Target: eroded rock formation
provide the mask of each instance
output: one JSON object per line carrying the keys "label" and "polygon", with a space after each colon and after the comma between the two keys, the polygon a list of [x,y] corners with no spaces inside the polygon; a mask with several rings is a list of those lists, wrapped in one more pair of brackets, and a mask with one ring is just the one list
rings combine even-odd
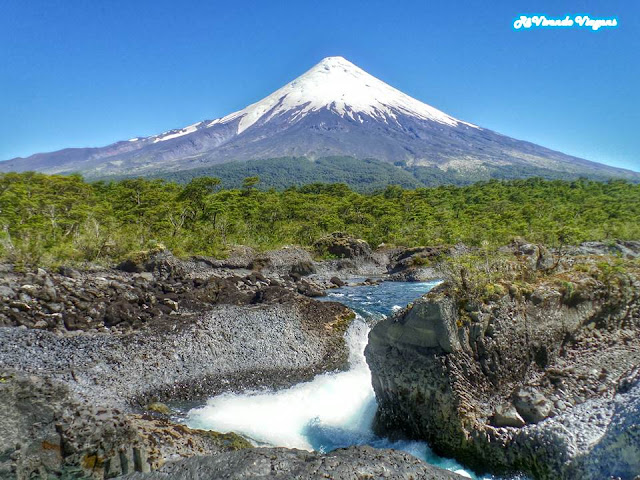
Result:
{"label": "eroded rock formation", "polygon": [[[538,274],[535,281],[506,283],[486,289],[492,294],[480,302],[471,302],[455,293],[446,283],[372,329],[366,354],[379,404],[377,427],[379,431],[396,432],[429,441],[438,453],[456,458],[479,471],[505,472],[522,470],[536,478],[602,479],[611,475],[630,480],[640,473],[640,285],[636,271],[613,275],[607,263],[616,264],[613,258],[592,260],[602,266],[597,275],[572,258],[554,274]],[[543,271],[553,266],[547,251],[524,249],[533,267]]]}

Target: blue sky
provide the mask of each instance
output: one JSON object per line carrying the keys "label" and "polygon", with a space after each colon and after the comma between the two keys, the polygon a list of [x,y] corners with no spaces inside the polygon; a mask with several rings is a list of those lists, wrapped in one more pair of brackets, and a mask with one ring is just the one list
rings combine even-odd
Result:
{"label": "blue sky", "polygon": [[[239,2],[203,1],[157,1],[2,0],[0,10],[0,160],[73,146],[98,146],[133,137],[149,135],[227,114],[262,98],[327,56],[341,55],[395,87],[458,118],[519,138],[592,160],[640,171],[640,1],[549,1],[525,2],[516,0],[494,1],[287,1]],[[594,17],[618,17],[619,28],[593,32],[583,29],[513,31],[512,21],[522,13],[542,13],[552,16],[586,13]]]}

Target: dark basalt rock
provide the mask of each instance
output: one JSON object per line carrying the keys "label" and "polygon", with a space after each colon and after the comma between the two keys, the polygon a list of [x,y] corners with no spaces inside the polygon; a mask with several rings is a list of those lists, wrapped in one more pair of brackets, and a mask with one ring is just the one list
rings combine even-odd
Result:
{"label": "dark basalt rock", "polygon": [[[175,258],[166,250],[138,253],[115,269],[81,272],[64,267],[55,274],[40,269],[38,273],[9,272],[0,279],[0,326],[23,326],[54,331],[100,331],[104,329],[137,330],[149,323],[158,322],[182,311],[203,312],[219,304],[242,305],[256,304],[274,295],[261,293],[275,286],[312,297],[322,296],[331,285],[328,281],[310,277],[317,269],[305,250],[290,248],[282,251],[268,253],[270,266],[262,273],[241,268],[229,269],[213,266],[202,258],[183,260]],[[127,262],[134,262],[135,267],[126,266]],[[290,278],[289,272],[294,276],[297,283]],[[284,278],[274,271],[282,271]]]}
{"label": "dark basalt rock", "polygon": [[412,347],[419,350],[436,349],[449,353],[460,349],[456,326],[457,314],[454,303],[450,298],[445,297],[439,302],[432,302],[424,298],[419,299],[412,304],[410,308],[406,308],[393,318],[393,321],[382,321],[370,335],[369,340],[370,349],[381,348],[389,346],[394,347]]}
{"label": "dark basalt rock", "polygon": [[541,393],[537,389],[530,387],[525,387],[516,392],[513,402],[514,407],[526,423],[537,423],[549,417],[553,409],[553,404]]}
{"label": "dark basalt rock", "polygon": [[417,266],[425,264],[436,259],[448,251],[440,247],[413,247],[411,248],[398,248],[393,250],[390,254],[389,273],[397,273],[405,270],[414,268]]}
{"label": "dark basalt rock", "polygon": [[[372,329],[366,353],[379,406],[375,427],[380,434],[398,432],[406,436],[427,440],[438,454],[453,457],[477,470],[504,473],[522,470],[537,479],[579,479],[592,480],[613,477],[632,480],[640,471],[640,438],[637,434],[640,423],[640,375],[632,373],[640,371],[640,282],[633,278],[617,285],[574,281],[583,290],[579,301],[567,302],[567,290],[552,281],[531,286],[533,291],[527,298],[502,294],[477,306],[470,313],[444,284]],[[539,265],[540,249],[534,248],[535,266]],[[562,279],[571,278],[571,272],[562,272]]]}
{"label": "dark basalt rock", "polygon": [[285,289],[274,287],[265,291],[265,303],[255,304],[210,306],[206,312],[175,312],[135,330],[120,334],[93,332],[72,335],[37,329],[6,327],[0,329],[0,365],[35,374],[46,371],[48,377],[72,384],[77,392],[99,404],[116,405],[120,408],[138,404],[146,405],[153,401],[192,399],[232,390],[262,387],[283,387],[308,379],[319,373],[344,368],[347,364],[348,353],[343,334],[354,315],[350,310],[336,302],[318,302]]}
{"label": "dark basalt rock", "polygon": [[452,480],[465,478],[456,474],[427,464],[406,453],[393,450],[380,450],[364,446],[339,449],[326,454],[281,448],[261,448],[245,449],[213,456],[197,457],[169,464],[157,471],[149,473],[138,473],[124,477],[128,480],[156,480],[179,479],[189,480],[210,479],[269,479],[278,480],[301,479],[325,479],[344,480],[385,478],[401,480]]}
{"label": "dark basalt rock", "polygon": [[72,278],[79,278],[80,274],[77,270],[70,267],[66,266],[63,265],[58,268],[58,273],[61,275]]}
{"label": "dark basalt rock", "polygon": [[491,425],[498,427],[512,427],[519,428],[524,426],[527,424],[513,405],[506,405],[497,407],[491,419]]}
{"label": "dark basalt rock", "polygon": [[77,478],[102,480],[137,471],[146,472],[159,468],[167,458],[189,457],[198,454],[210,455],[250,447],[249,442],[235,434],[222,434],[191,429],[153,416],[127,413],[107,405],[97,405],[77,397],[69,387],[61,382],[35,375],[28,375],[15,371],[1,370],[0,375],[0,409],[3,413],[0,418],[0,478],[32,479]]}
{"label": "dark basalt rock", "polygon": [[[202,258],[179,260],[162,250],[144,258],[142,272],[133,273],[101,268],[53,273],[42,270],[27,273],[4,268],[0,281],[0,368],[14,372],[0,376],[0,470],[0,478],[87,478],[107,478],[124,473],[158,468],[165,461],[191,455],[219,453],[226,444],[248,446],[243,438],[192,431],[169,421],[159,413],[158,402],[200,399],[226,391],[286,387],[325,372],[345,368],[349,357],[343,334],[355,315],[347,308],[335,302],[318,302],[298,293],[302,283],[308,296],[322,293],[325,281],[307,276],[299,285],[267,269],[263,273],[240,268],[221,268]],[[297,248],[281,253],[273,253],[271,266],[284,274],[309,255]],[[134,414],[156,404],[151,413]]]}
{"label": "dark basalt rock", "polygon": [[315,267],[312,262],[308,261],[302,261],[293,265],[290,271],[291,274],[296,274],[300,276],[308,276],[316,271]]}
{"label": "dark basalt rock", "polygon": [[[0,264],[0,410],[0,478],[110,478],[117,475],[158,469],[166,460],[197,455],[211,455],[248,446],[242,437],[191,430],[171,422],[161,402],[198,399],[227,391],[286,387],[325,372],[346,367],[348,358],[343,336],[355,314],[338,303],[309,299],[344,281],[335,276],[339,261],[315,262],[307,250],[293,247],[258,255],[250,249],[238,249],[223,261],[202,257],[179,260],[163,249],[138,254],[117,269],[61,267],[55,271],[22,272]],[[354,452],[342,465],[320,466],[318,472],[332,471],[338,479],[355,471],[396,472],[421,478],[432,469],[405,454]],[[296,453],[291,456],[283,450],[282,461],[298,472],[315,462],[324,465],[338,457]],[[344,259],[347,275],[375,275],[385,268],[383,261]],[[432,478],[453,478],[449,473],[440,473]],[[292,281],[290,273],[300,276],[297,282]]]}
{"label": "dark basalt rock", "polygon": [[324,290],[318,287],[312,283],[305,280],[298,281],[298,292],[306,296],[311,297],[317,297],[324,296],[325,294]]}

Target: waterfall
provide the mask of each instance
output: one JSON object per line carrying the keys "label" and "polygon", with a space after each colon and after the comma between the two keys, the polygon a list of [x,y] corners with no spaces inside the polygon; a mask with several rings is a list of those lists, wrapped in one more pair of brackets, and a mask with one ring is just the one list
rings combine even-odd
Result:
{"label": "waterfall", "polygon": [[222,394],[209,399],[204,406],[190,410],[187,417],[187,423],[190,427],[225,432],[233,431],[245,436],[258,446],[277,446],[327,452],[336,448],[365,444],[380,448],[393,448],[405,451],[432,464],[451,470],[471,478],[475,478],[454,461],[436,456],[425,442],[409,441],[394,441],[376,436],[371,429],[377,405],[371,382],[371,376],[364,354],[370,328],[366,320],[375,316],[386,315],[397,309],[400,301],[407,303],[433,287],[438,282],[411,284],[398,282],[366,287],[344,287],[332,293],[333,298],[345,303],[357,312],[356,317],[345,334],[345,341],[349,349],[349,370],[322,374],[308,382],[304,382],[282,390]]}

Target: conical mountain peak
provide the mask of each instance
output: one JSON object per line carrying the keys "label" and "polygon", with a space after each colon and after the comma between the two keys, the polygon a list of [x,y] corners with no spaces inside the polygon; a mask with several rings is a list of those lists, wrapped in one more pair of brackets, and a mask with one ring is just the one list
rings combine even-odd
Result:
{"label": "conical mountain peak", "polygon": [[[81,172],[90,177],[105,177],[111,175],[141,175],[211,168],[226,162],[249,160],[272,160],[265,164],[265,172],[274,167],[278,178],[294,174],[288,171],[290,159],[305,158],[312,160],[334,157],[350,157],[354,159],[373,159],[414,168],[427,168],[437,180],[445,176],[476,180],[490,176],[513,176],[516,171],[525,176],[558,172],[558,177],[579,176],[640,178],[639,174],[579,159],[526,142],[513,139],[459,120],[394,88],[341,56],[330,56],[323,59],[301,75],[261,100],[239,111],[213,121],[208,120],[148,137],[138,137],[100,148],[63,150],[0,162],[0,171],[38,170],[50,173]],[[342,181],[341,173],[332,176],[319,167],[322,181]],[[285,159],[285,163],[271,163],[277,159]],[[345,166],[338,160],[338,170]]]}
{"label": "conical mountain peak", "polygon": [[348,60],[341,56],[329,56],[322,59],[316,66],[320,66],[332,68],[337,68],[341,67],[350,68],[359,68]]}
{"label": "conical mountain peak", "polygon": [[405,94],[373,76],[339,55],[325,58],[306,72],[272,94],[240,111],[214,121],[209,125],[222,124],[239,119],[237,133],[241,133],[258,122],[262,123],[289,113],[291,122],[297,122],[310,113],[325,109],[363,124],[369,119],[386,122],[396,121],[399,115],[409,116],[453,126],[463,123],[471,126]]}

